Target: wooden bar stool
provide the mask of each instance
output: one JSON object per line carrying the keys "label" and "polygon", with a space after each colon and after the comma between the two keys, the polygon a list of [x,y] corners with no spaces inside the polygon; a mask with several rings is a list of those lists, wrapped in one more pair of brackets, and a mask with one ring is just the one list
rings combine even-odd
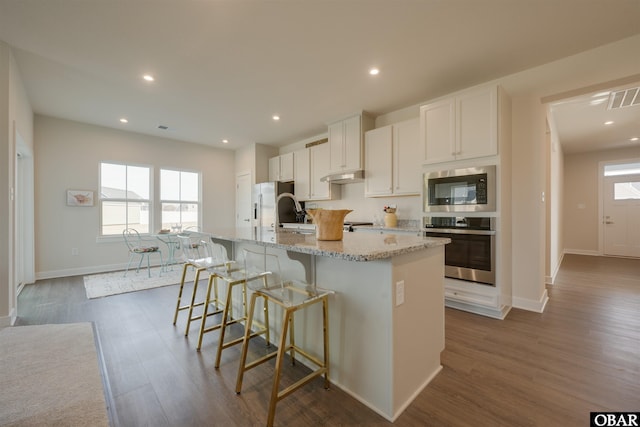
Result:
{"label": "wooden bar stool", "polygon": [[[262,272],[256,279],[247,282],[249,287],[253,292],[251,299],[248,318],[245,327],[245,332],[236,385],[236,393],[240,393],[245,372],[275,357],[276,359],[266,426],[272,426],[275,418],[276,403],[316,377],[324,375],[324,388],[329,389],[329,345],[328,298],[332,291],[316,288],[315,284],[310,284],[285,280],[281,277],[279,261],[276,255],[255,252],[244,249],[245,270],[249,271]],[[277,350],[248,363],[247,358],[249,341],[252,336],[251,331],[257,298],[264,298],[267,302],[280,306],[283,312],[282,323],[282,329]],[[309,353],[295,344],[294,333],[294,313],[316,304],[322,304],[322,320],[323,352],[321,359]],[[315,365],[317,369],[283,390],[280,390],[281,369],[284,356],[288,350],[294,364],[297,352]],[[287,345],[287,334],[290,340]]]}

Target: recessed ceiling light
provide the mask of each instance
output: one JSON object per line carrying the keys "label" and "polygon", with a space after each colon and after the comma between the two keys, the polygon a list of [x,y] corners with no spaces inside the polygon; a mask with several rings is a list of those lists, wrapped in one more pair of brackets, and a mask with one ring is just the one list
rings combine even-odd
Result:
{"label": "recessed ceiling light", "polygon": [[630,141],[634,141],[634,142],[639,140],[640,138],[638,137],[634,137],[630,138]]}
{"label": "recessed ceiling light", "polygon": [[121,118],[120,121],[122,123],[128,123],[128,120],[125,118]]}
{"label": "recessed ceiling light", "polygon": [[372,75],[378,75],[380,71],[379,70],[379,69],[374,67],[369,70],[369,74]]}
{"label": "recessed ceiling light", "polygon": [[143,75],[143,77],[145,81],[151,82],[155,81],[155,79],[152,75],[148,74]]}
{"label": "recessed ceiling light", "polygon": [[222,143],[225,144],[227,144],[229,141],[226,139],[222,139]]}
{"label": "recessed ceiling light", "polygon": [[612,121],[607,121],[603,123],[605,124],[603,125],[610,125],[615,123]]}
{"label": "recessed ceiling light", "polygon": [[278,121],[280,120],[280,116],[278,115],[273,115],[272,118],[274,121]]}

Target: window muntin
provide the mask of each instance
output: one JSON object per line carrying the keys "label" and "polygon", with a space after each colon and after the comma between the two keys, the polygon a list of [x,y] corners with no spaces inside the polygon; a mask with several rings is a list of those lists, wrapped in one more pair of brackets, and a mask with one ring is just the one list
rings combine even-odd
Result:
{"label": "window muntin", "polygon": [[100,232],[101,236],[120,235],[125,228],[134,228],[140,233],[149,233],[151,216],[151,167],[142,166],[107,163],[102,162],[100,166],[100,201],[101,217]]}
{"label": "window muntin", "polygon": [[175,170],[161,169],[160,174],[160,184],[162,223],[162,228],[173,230],[184,229],[190,227],[199,227],[200,209],[200,174],[196,172],[192,172]]}

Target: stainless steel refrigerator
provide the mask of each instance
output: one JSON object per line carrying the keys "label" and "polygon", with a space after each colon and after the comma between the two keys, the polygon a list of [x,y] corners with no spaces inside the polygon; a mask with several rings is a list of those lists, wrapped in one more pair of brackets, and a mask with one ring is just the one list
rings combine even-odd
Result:
{"label": "stainless steel refrigerator", "polygon": [[[294,193],[294,184],[282,182],[264,182],[266,183],[255,184],[253,188],[252,198],[253,208],[253,225],[256,227],[262,227],[275,229],[276,201],[279,195],[283,193]],[[296,213],[294,201],[288,197],[283,197],[278,204],[279,223],[292,223],[296,222]]]}

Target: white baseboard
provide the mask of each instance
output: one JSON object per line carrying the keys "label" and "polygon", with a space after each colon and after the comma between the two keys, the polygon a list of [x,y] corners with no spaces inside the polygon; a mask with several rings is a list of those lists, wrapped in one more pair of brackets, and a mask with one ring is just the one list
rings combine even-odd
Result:
{"label": "white baseboard", "polygon": [[589,255],[587,256],[600,256],[601,254],[596,250],[591,250],[571,249],[565,249],[563,253],[564,254]]}
{"label": "white baseboard", "polygon": [[564,256],[565,252],[562,252],[559,259],[556,264],[554,271],[552,271],[550,276],[545,276],[545,283],[551,285],[555,284],[555,280],[560,269]]}
{"label": "white baseboard", "polygon": [[[116,264],[84,267],[67,269],[36,272],[36,280],[49,279],[63,277],[75,276],[116,271],[122,270],[126,269],[127,265],[126,262],[121,264]],[[152,264],[151,267],[156,267],[160,264]],[[129,268],[134,268],[137,266],[133,266]]]}
{"label": "white baseboard", "polygon": [[512,297],[512,307],[522,309],[539,313],[543,313],[549,299],[548,296],[547,290],[545,289],[540,299],[537,301],[529,299],[517,297]]}

